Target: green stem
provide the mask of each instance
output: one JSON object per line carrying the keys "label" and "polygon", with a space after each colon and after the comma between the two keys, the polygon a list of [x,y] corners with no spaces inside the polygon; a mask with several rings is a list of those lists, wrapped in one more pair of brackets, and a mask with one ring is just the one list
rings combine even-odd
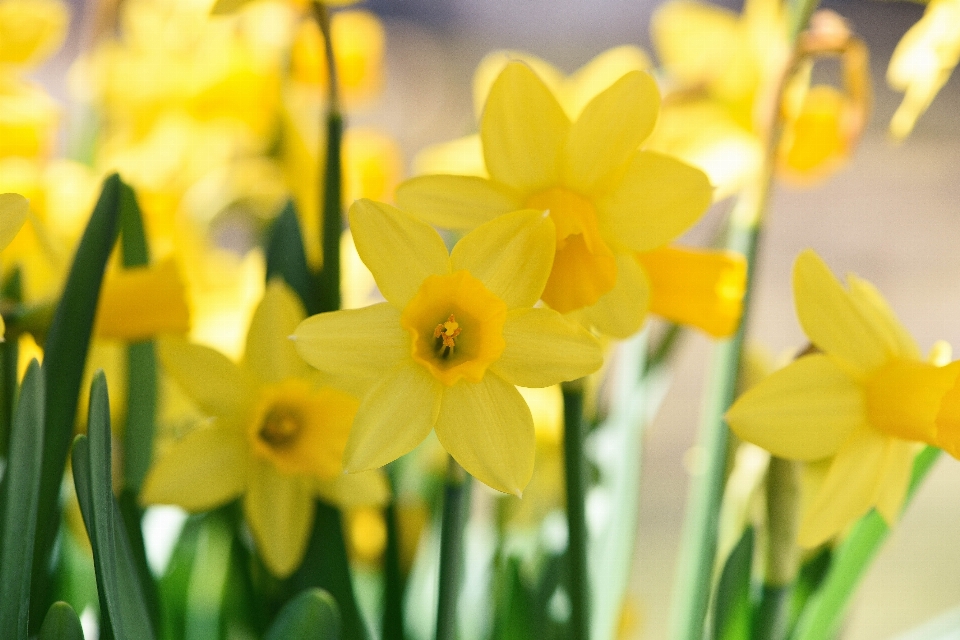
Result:
{"label": "green stem", "polygon": [[[837,549],[821,588],[808,601],[791,636],[791,640],[830,640],[836,636],[849,601],[864,573],[890,532],[890,527],[876,511],[872,511],[857,523],[852,531]],[[927,447],[915,459],[905,506],[912,498],[920,484],[932,468],[940,453],[939,448]]]}
{"label": "green stem", "polygon": [[445,482],[444,500],[441,525],[440,556],[437,609],[436,640],[453,640],[456,636],[456,624],[457,602],[460,590],[463,559],[463,539],[469,504],[469,476],[456,461],[450,458]]}
{"label": "green stem", "polygon": [[387,532],[387,540],[384,555],[384,588],[383,623],[382,640],[403,640],[403,631],[404,625],[403,614],[404,578],[400,561],[400,540],[397,514],[396,485],[392,468],[387,467],[387,475],[391,483],[391,493],[395,496],[384,510]]}
{"label": "green stem", "polygon": [[662,366],[675,351],[679,344],[684,332],[684,326],[674,323],[672,323],[667,326],[659,340],[651,350],[645,362],[643,372],[643,376],[649,375],[652,372]]}
{"label": "green stem", "polygon": [[319,292],[322,311],[338,310],[341,306],[340,277],[340,239],[342,231],[342,157],[341,153],[344,124],[340,108],[338,78],[332,45],[329,9],[320,2],[314,1],[312,6],[315,18],[323,35],[329,80],[328,109],[326,116],[326,158],[325,169],[320,187],[323,195],[322,208],[321,242],[323,259],[322,270],[319,276]]}
{"label": "green stem", "polygon": [[582,380],[563,384],[564,416],[564,463],[566,491],[568,534],[567,556],[568,562],[568,591],[571,603],[570,638],[589,639],[590,620],[589,603],[590,594],[588,568],[588,535],[585,510],[586,490],[584,447],[583,398],[584,390]]}

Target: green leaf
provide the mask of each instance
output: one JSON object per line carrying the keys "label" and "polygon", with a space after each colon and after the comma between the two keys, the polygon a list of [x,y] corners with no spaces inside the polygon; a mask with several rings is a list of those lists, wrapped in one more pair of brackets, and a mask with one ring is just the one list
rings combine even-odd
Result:
{"label": "green leaf", "polygon": [[340,240],[343,229],[342,196],[342,154],[341,150],[344,124],[341,114],[334,110],[330,111],[327,122],[327,152],[323,185],[321,185],[323,195],[322,222],[322,243],[323,265],[318,281],[319,289],[320,311],[330,311],[339,309],[341,304],[340,279]]}
{"label": "green leaf", "polygon": [[274,221],[269,231],[266,248],[266,275],[268,283],[273,277],[280,277],[296,292],[309,315],[313,315],[320,312],[317,295],[314,290],[314,277],[309,268],[304,247],[302,232],[293,202],[289,200],[284,208]]}
{"label": "green leaf", "polygon": [[220,637],[224,623],[222,618],[223,598],[230,567],[231,549],[234,542],[233,530],[226,514],[222,509],[206,515],[203,521],[197,544],[187,591],[185,619],[185,640],[203,640]]}
{"label": "green leaf", "polygon": [[753,527],[748,527],[728,557],[720,576],[716,590],[716,599],[711,639],[717,640],[749,640],[752,625],[751,614],[752,608],[750,599],[751,587],[751,567],[753,558],[754,532]]}
{"label": "green leaf", "polygon": [[4,478],[5,492],[3,519],[3,544],[0,557],[0,629],[18,640],[26,640],[28,631],[29,605],[33,546],[38,504],[43,445],[44,383],[39,364],[33,359],[27,370],[13,420],[8,461]]}
{"label": "green leaf", "polygon": [[534,602],[523,582],[521,574],[521,560],[516,557],[508,557],[502,562],[498,563],[496,604],[497,612],[495,617],[493,637],[497,640],[523,640],[534,637],[535,628],[533,617],[535,611]]}
{"label": "green leaf", "polygon": [[38,640],[85,640],[79,618],[70,605],[59,600],[50,607],[43,621]]}
{"label": "green leaf", "polygon": [[132,551],[112,489],[111,470],[111,437],[108,395],[105,376],[99,371],[92,382],[88,423],[89,438],[79,435],[74,443],[73,459],[74,479],[85,525],[93,548],[98,587],[102,608],[101,612],[108,620],[117,640],[150,639],[154,637],[153,626],[135,567]]}
{"label": "green leaf", "polygon": [[315,638],[319,640],[340,640],[340,614],[336,601],[328,592],[317,588],[311,588],[300,593],[283,607],[265,636],[265,640],[285,640],[293,638]]}
{"label": "green leaf", "polygon": [[46,384],[44,447],[36,538],[33,562],[33,606],[46,609],[49,597],[50,582],[48,570],[58,527],[60,510],[59,492],[67,456],[74,432],[75,418],[90,339],[105,268],[118,234],[121,188],[120,177],[114,174],[105,180],[101,194],[82,237],[44,345],[45,353],[43,371]]}
{"label": "green leaf", "polygon": [[[0,343],[0,455],[6,457],[8,453],[10,432],[12,421],[14,400],[16,395],[18,382],[18,373],[17,369],[19,357],[18,336],[8,324],[6,335],[6,341]],[[0,286],[0,298],[9,303],[20,303],[22,299],[22,279],[20,267],[15,267]]]}

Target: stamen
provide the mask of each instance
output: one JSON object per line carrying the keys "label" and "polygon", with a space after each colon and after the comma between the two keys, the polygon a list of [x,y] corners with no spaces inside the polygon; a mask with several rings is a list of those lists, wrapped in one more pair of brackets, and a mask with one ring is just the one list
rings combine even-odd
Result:
{"label": "stamen", "polygon": [[285,448],[293,444],[296,440],[301,428],[301,419],[298,413],[284,407],[274,407],[267,414],[258,433],[260,439],[270,446],[276,449]]}
{"label": "stamen", "polygon": [[438,324],[434,331],[434,338],[441,341],[436,347],[437,351],[441,358],[446,358],[452,355],[455,345],[455,338],[459,336],[461,332],[461,328],[455,319],[454,314],[451,314],[446,322]]}

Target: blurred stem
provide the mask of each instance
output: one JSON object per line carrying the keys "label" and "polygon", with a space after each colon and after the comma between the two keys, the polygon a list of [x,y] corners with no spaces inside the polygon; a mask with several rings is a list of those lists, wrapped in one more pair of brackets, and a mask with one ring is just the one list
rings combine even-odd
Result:
{"label": "blurred stem", "polygon": [[697,446],[703,457],[702,473],[691,478],[691,488],[686,515],[672,609],[671,637],[675,640],[701,640],[708,611],[717,543],[719,514],[725,478],[729,432],[723,416],[734,400],[750,303],[758,249],[763,223],[769,202],[783,127],[780,108],[785,87],[800,60],[797,44],[799,36],[820,0],[797,0],[792,3],[791,28],[789,34],[793,54],[784,69],[769,105],[769,122],[762,167],[754,184],[745,188],[731,214],[725,247],[743,254],[749,264],[740,326],[732,338],[719,342],[715,348],[704,412],[698,436]]}
{"label": "blurred stem", "polygon": [[322,219],[321,243],[323,260],[319,281],[319,292],[322,311],[338,310],[341,304],[340,279],[340,238],[342,231],[342,157],[343,117],[340,109],[338,79],[332,44],[329,9],[323,4],[315,0],[312,4],[314,16],[323,36],[328,74],[328,109],[325,122],[321,127],[326,126],[326,163],[320,191],[323,195],[321,211]]}
{"label": "blurred stem", "polygon": [[[837,635],[844,614],[857,585],[890,531],[890,527],[874,509],[859,521],[836,550],[826,576],[820,588],[808,601],[791,636],[791,640],[830,640]],[[904,508],[908,505],[920,484],[932,468],[940,453],[939,449],[928,446],[915,458],[912,475]]]}
{"label": "blurred stem", "polygon": [[444,499],[441,525],[440,556],[437,609],[436,640],[454,640],[456,632],[457,602],[460,590],[461,576],[463,565],[463,536],[469,508],[469,476],[457,462],[451,457],[448,462],[448,467],[445,480]]}
{"label": "blurred stem", "polygon": [[383,629],[382,636],[383,640],[403,640],[403,609],[404,581],[400,561],[400,537],[397,514],[395,470],[391,465],[387,467],[387,476],[391,485],[391,493],[393,497],[384,510],[387,533],[387,538],[384,559],[384,582]]}
{"label": "blurred stem", "polygon": [[670,323],[666,328],[659,340],[650,352],[645,361],[642,375],[645,376],[656,370],[666,362],[674,352],[679,345],[684,332],[684,327],[675,323]]}
{"label": "blurred stem", "polygon": [[590,595],[587,552],[588,536],[585,510],[586,488],[584,448],[583,402],[584,384],[583,379],[562,384],[564,406],[564,464],[566,488],[568,535],[567,557],[568,561],[568,589],[571,603],[570,638],[589,639],[590,620],[589,613],[589,601]]}

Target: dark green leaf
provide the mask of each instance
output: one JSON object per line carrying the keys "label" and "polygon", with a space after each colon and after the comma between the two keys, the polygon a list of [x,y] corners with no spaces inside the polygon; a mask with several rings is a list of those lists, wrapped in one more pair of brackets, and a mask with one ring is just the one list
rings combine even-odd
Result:
{"label": "dark green leaf", "polygon": [[497,640],[524,640],[534,637],[535,626],[533,616],[535,611],[534,598],[524,584],[521,574],[521,560],[516,557],[508,557],[498,566],[496,602],[497,612],[495,617],[493,637]]}
{"label": "dark green leaf", "polygon": [[59,491],[67,455],[74,432],[74,423],[91,334],[105,268],[118,234],[121,188],[120,177],[115,174],[106,179],[99,199],[82,237],[46,339],[43,372],[46,384],[44,447],[36,540],[33,565],[33,597],[35,606],[46,609],[50,585],[48,569],[59,522]]}
{"label": "dark green leaf", "polygon": [[728,557],[720,576],[717,588],[713,626],[711,638],[715,640],[745,640],[750,638],[751,626],[751,568],[753,556],[754,532],[752,527],[748,527]]}
{"label": "dark green leaf", "polygon": [[141,211],[134,192],[130,186],[121,182],[120,189],[120,217],[122,257],[124,268],[148,265],[149,261],[149,251]]}
{"label": "dark green leaf", "polygon": [[281,277],[299,297],[309,316],[320,312],[317,295],[314,290],[314,278],[309,268],[304,247],[302,232],[293,202],[289,200],[283,210],[273,223],[269,232],[266,249],[266,276],[268,281],[275,277]]}
{"label": "dark green leaf", "polygon": [[111,470],[111,437],[109,407],[106,380],[101,371],[94,376],[91,392],[88,425],[89,439],[79,435],[75,443],[73,458],[74,479],[84,520],[93,549],[103,614],[108,618],[115,637],[119,640],[149,639],[154,637],[153,627],[134,563],[132,551],[112,489]]}
{"label": "dark green leaf", "polygon": [[329,593],[317,588],[312,588],[302,592],[283,607],[265,636],[265,640],[309,639],[324,640],[340,640],[340,614],[336,601]]}
{"label": "dark green leaf", "polygon": [[69,604],[61,601],[53,604],[48,611],[43,621],[38,640],[85,640],[79,618]]}
{"label": "dark green leaf", "polygon": [[27,370],[13,420],[8,461],[4,481],[5,489],[2,556],[0,554],[0,627],[7,637],[26,640],[28,631],[31,567],[39,492],[43,445],[44,382],[39,365],[34,359]]}

